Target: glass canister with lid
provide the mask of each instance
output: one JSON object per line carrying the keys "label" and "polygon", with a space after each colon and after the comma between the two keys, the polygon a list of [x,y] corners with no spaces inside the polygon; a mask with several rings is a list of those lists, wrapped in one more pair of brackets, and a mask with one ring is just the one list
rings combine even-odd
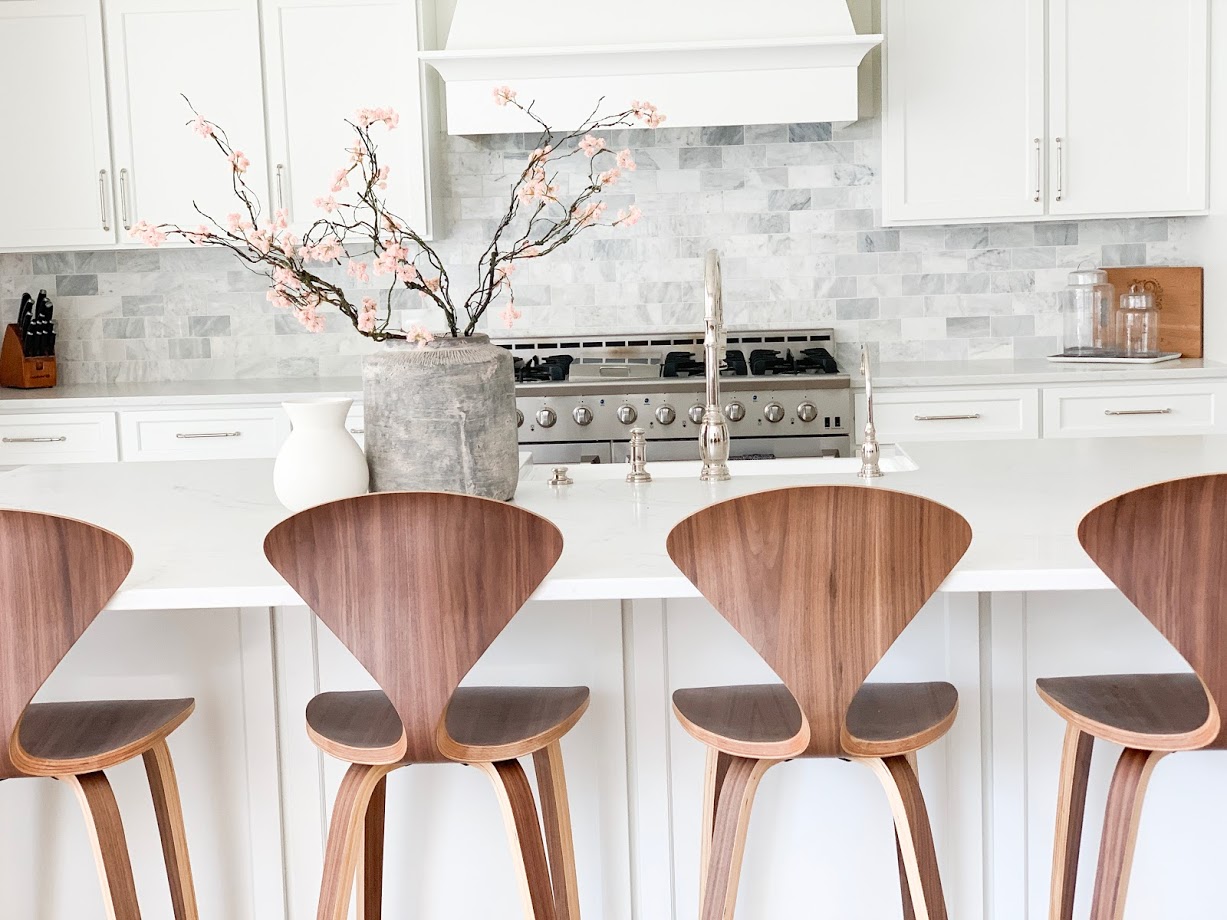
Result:
{"label": "glass canister with lid", "polygon": [[1117,346],[1120,353],[1127,357],[1156,357],[1159,353],[1160,314],[1154,290],[1147,285],[1134,282],[1129,291],[1120,297],[1120,308],[1117,314]]}
{"label": "glass canister with lid", "polygon": [[1116,352],[1115,292],[1104,270],[1085,263],[1069,274],[1067,287],[1061,294],[1061,305],[1063,316],[1063,353],[1067,356],[1092,357],[1110,355]]}

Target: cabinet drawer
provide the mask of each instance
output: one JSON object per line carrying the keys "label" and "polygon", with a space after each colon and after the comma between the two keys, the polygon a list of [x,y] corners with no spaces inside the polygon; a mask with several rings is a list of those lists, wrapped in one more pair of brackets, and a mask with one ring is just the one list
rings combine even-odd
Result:
{"label": "cabinet drawer", "polygon": [[[1038,391],[1031,389],[1003,389],[999,390],[946,390],[926,392],[875,390],[875,423],[879,439],[887,443],[995,439],[1033,439],[1039,437],[1039,406]],[[857,434],[863,431],[865,420],[865,398],[862,392],[857,397]]]}
{"label": "cabinet drawer", "polygon": [[261,407],[224,407],[204,409],[133,411],[119,413],[123,460],[130,461],[273,458],[289,432],[288,420],[280,406]]}
{"label": "cabinet drawer", "polygon": [[1044,390],[1044,436],[1049,438],[1134,436],[1219,433],[1227,431],[1223,409],[1227,386],[1219,380],[1202,383],[1170,384],[1161,385],[1051,388]]}
{"label": "cabinet drawer", "polygon": [[117,461],[118,457],[115,414],[110,412],[84,413],[8,414],[0,416],[0,465],[12,465]]}

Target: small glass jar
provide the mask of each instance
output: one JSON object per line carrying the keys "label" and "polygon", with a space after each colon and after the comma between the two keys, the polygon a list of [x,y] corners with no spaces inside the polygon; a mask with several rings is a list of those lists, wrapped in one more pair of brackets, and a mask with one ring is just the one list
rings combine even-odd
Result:
{"label": "small glass jar", "polygon": [[1120,352],[1127,357],[1156,357],[1159,353],[1160,316],[1154,292],[1146,289],[1139,283],[1135,283],[1128,292],[1120,297],[1120,308],[1117,314],[1117,342]]}
{"label": "small glass jar", "polygon": [[1095,357],[1112,354],[1116,349],[1115,290],[1108,281],[1106,272],[1100,269],[1080,267],[1070,274],[1067,288],[1061,293],[1061,306],[1064,318],[1063,354],[1067,356]]}

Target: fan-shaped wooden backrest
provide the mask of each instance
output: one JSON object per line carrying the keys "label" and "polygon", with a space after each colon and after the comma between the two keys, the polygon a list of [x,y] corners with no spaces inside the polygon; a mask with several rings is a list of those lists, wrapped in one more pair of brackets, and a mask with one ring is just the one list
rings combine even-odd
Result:
{"label": "fan-shaped wooden backrest", "polygon": [[451,696],[461,680],[554,566],[562,550],[562,535],[551,522],[513,505],[452,493],[404,492],[373,494],[330,503],[298,513],[273,529],[265,540],[265,552],[271,563],[358,659],[391,700],[405,726],[405,762],[442,762],[435,735]]}
{"label": "fan-shaped wooden backrest", "polygon": [[1205,684],[1214,703],[1207,724],[1220,718],[1216,709],[1227,703],[1227,475],[1213,475],[1170,481],[1132,491],[1101,504],[1083,518],[1078,529],[1079,541],[1095,563],[1183,656]]}
{"label": "fan-shaped wooden backrest", "polygon": [[127,543],[116,535],[91,524],[46,514],[0,509],[0,728],[6,743],[0,753],[0,779],[23,775],[14,765],[10,755],[20,718],[33,696],[122,584],[132,566],[133,554]]}
{"label": "fan-shaped wooden backrest", "polygon": [[685,575],[771,666],[796,698],[811,728],[809,754],[827,756],[841,754],[840,734],[848,706],[866,677],[967,550],[972,530],[959,514],[927,499],[874,487],[814,486],[752,494],[708,507],[677,525],[668,538],[668,552]]}

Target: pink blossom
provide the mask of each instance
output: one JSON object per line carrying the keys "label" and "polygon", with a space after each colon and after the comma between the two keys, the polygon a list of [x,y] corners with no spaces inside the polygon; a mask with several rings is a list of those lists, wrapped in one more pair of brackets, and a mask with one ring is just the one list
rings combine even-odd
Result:
{"label": "pink blossom", "polygon": [[387,190],[388,178],[390,171],[390,167],[386,165],[380,167],[375,178],[377,187],[383,190]]}
{"label": "pink blossom", "polygon": [[293,300],[288,296],[284,287],[279,284],[274,286],[267,292],[266,297],[269,302],[278,307],[289,308],[294,306]]}
{"label": "pink blossom", "polygon": [[274,218],[273,225],[276,230],[283,230],[288,227],[289,213],[287,208],[279,208],[274,211]]}
{"label": "pink blossom", "polygon": [[333,195],[316,197],[313,201],[314,206],[321,208],[327,213],[330,213],[338,207],[338,203]]}
{"label": "pink blossom", "polygon": [[493,88],[494,103],[499,106],[505,106],[516,99],[517,93],[508,86],[504,85]]}
{"label": "pink blossom", "polygon": [[378,305],[376,301],[370,297],[362,298],[361,307],[357,319],[358,330],[365,333],[370,333],[374,331],[377,322],[378,314]]}
{"label": "pink blossom", "polygon": [[304,307],[296,310],[295,315],[301,324],[311,333],[319,333],[323,331],[325,327],[325,322],[324,317],[317,313],[314,308]]}
{"label": "pink blossom", "polygon": [[336,171],[332,185],[330,190],[335,193],[349,187],[348,174],[351,168],[341,168]]}
{"label": "pink blossom", "polygon": [[594,224],[598,221],[608,207],[604,201],[590,204],[578,215],[577,219],[580,226],[589,226]]}
{"label": "pink blossom", "polygon": [[615,222],[615,226],[632,226],[638,223],[642,217],[642,213],[639,207],[632,204],[628,210],[619,210]]}
{"label": "pink blossom", "polygon": [[579,143],[580,147],[589,158],[593,157],[598,153],[606,148],[606,141],[602,138],[596,137],[591,134],[587,134]]}
{"label": "pink blossom", "polygon": [[398,242],[392,241],[385,244],[383,250],[375,260],[374,269],[376,275],[397,273],[399,263],[408,259],[408,250]]}
{"label": "pink blossom", "polygon": [[504,310],[500,312],[500,316],[506,328],[512,328],[515,322],[522,317],[522,313],[515,308],[514,301],[509,301]]}
{"label": "pink blossom", "polygon": [[361,283],[367,283],[370,279],[368,265],[364,262],[351,259],[348,261],[347,270],[348,275]]}
{"label": "pink blossom", "polygon": [[202,138],[207,139],[214,136],[213,125],[198,114],[192,125],[194,132]]}
{"label": "pink blossom", "polygon": [[398,126],[399,120],[399,114],[392,109],[387,107],[373,108],[365,107],[358,110],[355,117],[359,127],[365,128],[376,122],[383,122],[387,128],[392,129]]}
{"label": "pink blossom", "polygon": [[497,269],[496,274],[496,279],[500,284],[509,280],[518,267],[512,262],[508,262]]}
{"label": "pink blossom", "polygon": [[234,171],[238,173],[243,173],[250,167],[250,161],[242,151],[238,150],[234,150],[227,158],[232,164]]}
{"label": "pink blossom", "polygon": [[206,237],[210,234],[210,227],[200,223],[194,232],[185,232],[184,236],[193,246],[200,246],[204,245]]}
{"label": "pink blossom", "polygon": [[253,224],[238,213],[231,213],[227,215],[227,228],[230,233],[240,235],[253,228]]}
{"label": "pink blossom", "polygon": [[399,280],[405,284],[411,284],[420,277],[415,267],[411,264],[404,264],[398,268],[396,273]]}
{"label": "pink blossom", "polygon": [[167,240],[167,234],[156,226],[150,224],[142,219],[130,229],[130,236],[139,240],[152,247],[156,247]]}
{"label": "pink blossom", "polygon": [[291,269],[283,266],[279,266],[274,269],[272,277],[277,286],[286,289],[297,290],[300,286],[299,280]]}
{"label": "pink blossom", "polygon": [[607,171],[603,172],[598,176],[598,180],[601,185],[607,186],[615,184],[621,176],[621,170],[615,167]]}
{"label": "pink blossom", "polygon": [[419,324],[414,324],[404,329],[407,341],[418,343],[419,348],[423,348],[429,343],[435,341],[435,336],[423,326]]}
{"label": "pink blossom", "polygon": [[309,260],[323,262],[335,260],[345,254],[344,247],[337,239],[328,239],[313,246],[305,247],[299,251],[299,255],[304,261]]}
{"label": "pink blossom", "polygon": [[263,254],[267,254],[272,249],[272,233],[268,230],[253,231],[247,234],[247,241],[251,247]]}
{"label": "pink blossom", "polygon": [[283,253],[292,258],[296,256],[301,245],[300,240],[293,234],[288,231],[282,234],[278,245]]}
{"label": "pink blossom", "polygon": [[422,278],[421,281],[423,285],[433,292],[437,292],[440,288],[440,278]]}
{"label": "pink blossom", "polygon": [[656,106],[649,102],[636,100],[632,103],[631,112],[634,117],[646,123],[648,127],[653,128],[659,127],[666,120],[666,116],[658,110]]}
{"label": "pink blossom", "polygon": [[347,149],[349,156],[349,161],[351,165],[356,165],[360,163],[365,159],[366,153],[365,147],[360,143],[355,143],[353,146]]}
{"label": "pink blossom", "polygon": [[617,166],[622,169],[634,172],[637,168],[637,164],[630,149],[625,149],[617,153]]}

